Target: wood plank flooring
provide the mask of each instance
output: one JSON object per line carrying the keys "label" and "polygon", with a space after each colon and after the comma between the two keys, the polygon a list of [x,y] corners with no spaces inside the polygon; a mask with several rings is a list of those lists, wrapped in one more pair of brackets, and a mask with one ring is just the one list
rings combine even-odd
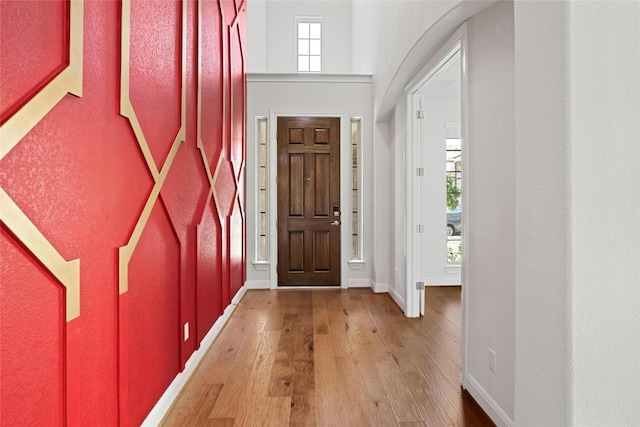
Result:
{"label": "wood plank flooring", "polygon": [[162,426],[404,426],[494,426],[468,394],[460,390],[460,287],[428,287],[426,316],[416,319],[407,319],[388,294],[373,294],[370,289],[330,290],[252,290],[247,293],[166,416]]}

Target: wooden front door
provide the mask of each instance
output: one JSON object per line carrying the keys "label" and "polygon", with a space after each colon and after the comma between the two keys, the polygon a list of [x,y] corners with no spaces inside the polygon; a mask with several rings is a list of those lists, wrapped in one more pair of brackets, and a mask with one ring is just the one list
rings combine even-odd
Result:
{"label": "wooden front door", "polygon": [[278,216],[278,285],[340,285],[340,118],[280,117],[277,124],[278,158],[277,184]]}

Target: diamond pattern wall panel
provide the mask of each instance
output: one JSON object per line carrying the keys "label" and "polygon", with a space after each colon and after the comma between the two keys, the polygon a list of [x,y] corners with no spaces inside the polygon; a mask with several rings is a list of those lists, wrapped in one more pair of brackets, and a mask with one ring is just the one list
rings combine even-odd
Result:
{"label": "diamond pattern wall panel", "polygon": [[201,13],[201,27],[207,29],[201,33],[200,62],[200,114],[200,142],[205,154],[206,161],[211,171],[215,171],[223,146],[224,101],[223,68],[223,30],[220,4],[216,1],[199,2]]}
{"label": "diamond pattern wall panel", "polygon": [[230,250],[229,254],[230,266],[230,286],[231,296],[234,296],[240,289],[244,283],[244,261],[243,257],[244,251],[244,235],[243,231],[244,223],[244,216],[241,210],[240,205],[236,199],[236,201],[231,218],[229,234],[230,236]]}
{"label": "diamond pattern wall panel", "polygon": [[[61,425],[64,418],[64,328],[65,306],[62,286],[44,269],[31,256],[5,229],[0,228],[0,248],[2,255],[0,267],[0,332],[3,338],[0,348],[2,386],[0,392],[3,405],[2,425],[23,425],[25,419],[29,419],[35,425]],[[39,403],[35,409],[32,403],[35,399]],[[18,275],[20,280],[10,280]],[[21,331],[17,336],[13,331]]]}
{"label": "diamond pattern wall panel", "polygon": [[[236,199],[244,194],[244,104],[244,62],[233,62],[230,33],[239,33],[234,56],[243,55],[244,5],[229,0],[197,2],[190,0],[95,2],[55,1],[0,1],[2,55],[0,80],[2,124],[0,128],[0,255],[2,272],[0,358],[2,419],[22,424],[49,425],[140,425],[244,282],[244,205]],[[191,336],[185,340],[181,332],[188,322]]]}
{"label": "diamond pattern wall panel", "polygon": [[231,151],[231,159],[234,169],[234,175],[238,178],[243,168],[244,150],[244,144],[243,144],[245,129],[245,80],[243,72],[244,68],[244,60],[242,50],[240,34],[240,28],[237,25],[230,30],[230,39],[231,50],[230,54],[231,68],[231,143],[230,147]]}
{"label": "diamond pattern wall panel", "polygon": [[202,340],[221,314],[223,309],[222,300],[222,290],[220,285],[222,281],[222,229],[214,203],[214,199],[210,198],[203,211],[201,220],[198,226],[197,259],[197,301],[198,307],[197,311],[198,339]]}
{"label": "diamond pattern wall panel", "polygon": [[[158,169],[160,169],[181,127],[182,46],[182,3],[174,0],[157,0],[151,1],[135,0],[131,2],[130,43],[130,82],[129,95],[136,117],[139,122]],[[155,24],[148,25],[149,21]]]}
{"label": "diamond pattern wall panel", "polygon": [[[140,424],[172,380],[180,366],[180,335],[181,328],[179,316],[180,286],[180,243],[162,202],[159,200],[155,205],[129,265],[130,283],[128,294],[128,319],[131,326],[128,333],[129,379],[129,422],[134,425]],[[154,306],[153,310],[148,309],[149,305]]]}

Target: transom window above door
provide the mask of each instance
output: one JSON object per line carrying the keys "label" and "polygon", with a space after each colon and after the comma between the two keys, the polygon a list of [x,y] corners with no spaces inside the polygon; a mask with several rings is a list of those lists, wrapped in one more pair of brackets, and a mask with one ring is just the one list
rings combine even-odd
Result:
{"label": "transom window above door", "polygon": [[321,73],[322,34],[322,17],[296,17],[297,31],[297,67],[298,73]]}

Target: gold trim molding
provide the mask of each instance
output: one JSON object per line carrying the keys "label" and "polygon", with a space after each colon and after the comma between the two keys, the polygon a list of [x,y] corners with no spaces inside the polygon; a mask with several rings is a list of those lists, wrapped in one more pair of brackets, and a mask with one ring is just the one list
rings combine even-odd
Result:
{"label": "gold trim molding", "polygon": [[[69,15],[70,34],[69,41],[69,65],[35,95],[0,127],[0,160],[4,158],[57,104],[67,93],[80,97],[82,96],[83,34],[83,18],[84,4],[83,0],[70,0]],[[16,237],[54,276],[65,287],[66,301],[66,322],[70,321],[80,316],[80,259],[66,261],[62,256],[4,190],[0,187],[0,219]]]}
{"label": "gold trim molding", "polygon": [[154,185],[126,246],[119,247],[119,294],[122,295],[128,291],[129,285],[128,266],[155,204],[158,199],[163,185],[181,144],[186,139],[186,59],[187,3],[183,0],[182,5],[181,76],[181,123],[180,127],[162,167],[158,170],[130,99],[130,47],[131,25],[131,0],[122,0],[121,74],[120,114],[129,119],[131,125],[147,166],[154,180]]}
{"label": "gold trim molding", "polygon": [[[222,103],[223,107],[221,121],[222,126],[221,139],[221,150],[217,160],[214,171],[212,173],[202,138],[202,6],[202,2],[198,2],[198,32],[197,37],[198,47],[197,70],[197,126],[197,147],[200,151],[205,170],[210,187],[209,193],[213,197],[216,210],[218,215],[218,219],[222,221],[218,196],[215,187],[219,170],[225,153],[226,143],[226,132],[227,109],[225,108],[227,100],[226,90],[222,90]],[[217,2],[221,25],[224,29],[224,12],[221,4]],[[225,75],[223,69],[221,78],[223,89],[225,84]],[[223,40],[222,29],[220,33]]]}
{"label": "gold trim molding", "polygon": [[69,65],[2,125],[0,129],[0,160],[5,157],[38,122],[68,93],[80,97],[82,96],[82,72],[83,50],[83,0],[70,0],[70,9]]}
{"label": "gold trim molding", "polygon": [[80,259],[66,261],[46,238],[12,200],[2,188],[0,188],[0,219],[11,231],[28,249],[54,276],[66,288],[66,318],[67,322],[79,316],[80,312]]}

